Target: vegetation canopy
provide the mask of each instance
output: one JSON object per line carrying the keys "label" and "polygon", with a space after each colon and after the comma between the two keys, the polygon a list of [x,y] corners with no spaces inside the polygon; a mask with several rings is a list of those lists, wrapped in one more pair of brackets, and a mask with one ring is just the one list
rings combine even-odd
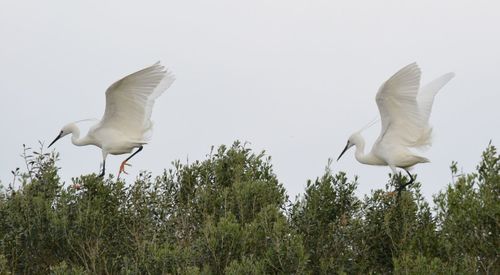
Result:
{"label": "vegetation canopy", "polygon": [[433,197],[433,207],[421,196],[419,181],[398,196],[390,192],[394,184],[408,179],[397,175],[390,176],[383,190],[375,190],[363,197],[356,197],[357,178],[350,179],[342,172],[334,174],[327,168],[324,175],[308,182],[304,194],[290,201],[283,186],[273,172],[270,157],[263,153],[255,153],[243,144],[236,142],[231,146],[221,146],[207,155],[206,159],[189,164],[174,162],[172,168],[155,177],[147,172],[141,172],[133,183],[126,183],[111,176],[102,180],[94,174],[81,176],[66,184],[59,179],[57,164],[58,154],[24,148],[25,169],[14,169],[12,183],[0,185],[0,274],[306,274],[471,274],[500,274],[498,251],[500,244],[500,155],[492,144],[488,145],[475,172],[468,174],[458,173],[457,162],[451,165],[452,183]]}

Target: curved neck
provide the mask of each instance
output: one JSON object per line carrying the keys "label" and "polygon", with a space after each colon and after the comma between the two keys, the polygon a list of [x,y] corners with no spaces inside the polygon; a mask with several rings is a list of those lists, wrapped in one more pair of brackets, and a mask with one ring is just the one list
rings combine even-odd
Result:
{"label": "curved neck", "polygon": [[357,160],[362,163],[366,164],[367,159],[365,158],[367,157],[365,154],[365,139],[364,141],[363,137],[359,136],[359,138],[354,145],[356,145],[356,153],[354,154]]}
{"label": "curved neck", "polygon": [[80,131],[78,127],[74,124],[72,124],[70,129],[70,133],[72,134],[71,140],[73,144],[79,146],[83,146],[91,144],[89,138],[86,136],[82,138],[80,138]]}
{"label": "curved neck", "polygon": [[373,151],[366,154],[364,152],[365,146],[365,142],[362,136],[357,134],[354,144],[356,147],[355,158],[361,163],[371,165],[385,165],[386,163],[374,154]]}
{"label": "curved neck", "polygon": [[355,146],[356,146],[355,157],[360,163],[367,164],[373,164],[373,159],[371,155],[372,154],[365,154],[364,152],[365,146],[365,142],[364,138],[360,135],[359,135],[356,141]]}

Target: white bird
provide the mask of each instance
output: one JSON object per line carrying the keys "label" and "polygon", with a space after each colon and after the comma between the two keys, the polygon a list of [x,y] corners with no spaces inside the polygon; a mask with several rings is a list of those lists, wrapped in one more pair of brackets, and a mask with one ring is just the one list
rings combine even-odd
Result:
{"label": "white bird", "polygon": [[102,171],[99,176],[102,177],[105,173],[105,162],[108,154],[116,155],[130,153],[135,148],[139,149],[121,163],[118,175],[122,172],[126,173],[124,167],[131,158],[143,149],[143,145],[147,143],[151,137],[152,123],[150,119],[155,100],[174,82],[175,78],[173,75],[158,63],[129,75],[117,81],[108,88],[106,92],[106,104],[104,114],[100,122],[90,128],[86,136],[80,138],[80,131],[75,122],[65,125],[55,139],[50,143],[49,147],[61,138],[71,133],[72,135],[72,143],[78,146],[93,145],[101,148],[103,160]]}
{"label": "white bird", "polygon": [[419,163],[426,163],[430,160],[416,154],[411,149],[423,149],[431,144],[431,136],[432,128],[429,124],[429,119],[435,95],[447,83],[454,77],[454,73],[448,73],[438,78],[421,88],[419,87],[421,72],[417,64],[413,63],[404,67],[387,80],[379,89],[376,96],[376,100],[380,114],[381,122],[381,133],[368,154],[364,154],[365,142],[361,134],[362,129],[354,133],[350,136],[344,149],[337,160],[337,162],[350,147],[356,146],[355,158],[361,163],[371,165],[389,166],[395,176],[397,173],[396,168],[402,168],[410,177],[410,181],[406,184],[399,186],[398,191],[412,183],[414,179],[408,170],[413,166]]}

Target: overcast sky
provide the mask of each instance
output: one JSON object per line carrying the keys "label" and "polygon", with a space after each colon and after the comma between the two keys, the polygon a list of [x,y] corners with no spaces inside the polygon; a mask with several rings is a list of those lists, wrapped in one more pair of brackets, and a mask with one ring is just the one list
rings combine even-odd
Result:
{"label": "overcast sky", "polygon": [[[431,118],[434,129],[434,145],[425,155],[433,162],[415,166],[424,194],[428,199],[451,181],[449,166],[454,159],[466,173],[474,169],[491,138],[496,146],[500,139],[500,84],[500,5],[498,1],[317,1],[265,0],[243,1],[136,1],[132,4],[121,1],[4,1],[0,3],[0,115],[1,136],[0,179],[5,185],[11,181],[10,170],[22,166],[22,143],[36,148],[38,139],[49,143],[66,123],[86,118],[100,118],[104,111],[104,92],[112,82],[159,60],[176,74],[177,81],[157,100],[152,117],[155,127],[152,141],[133,159],[127,180],[131,181],[141,169],[147,169],[157,175],[174,160],[191,161],[205,158],[212,145],[230,144],[235,140],[248,141],[256,152],[264,150],[271,156],[276,173],[292,198],[303,191],[307,180],[321,176],[328,159],[337,157],[350,135],[379,114],[374,98],[379,86],[400,68],[414,61],[421,67],[423,84],[451,70],[457,75],[437,96]],[[97,147],[75,147],[67,136],[54,146],[61,153],[61,175],[66,182],[82,174],[98,172],[102,154]],[[353,150],[332,166],[333,171],[347,171],[349,178],[359,174],[359,195],[384,186],[390,168],[363,165],[355,161]],[[120,163],[128,155],[110,156],[107,162],[107,172],[116,174]],[[378,124],[364,133],[369,150],[380,129]]]}

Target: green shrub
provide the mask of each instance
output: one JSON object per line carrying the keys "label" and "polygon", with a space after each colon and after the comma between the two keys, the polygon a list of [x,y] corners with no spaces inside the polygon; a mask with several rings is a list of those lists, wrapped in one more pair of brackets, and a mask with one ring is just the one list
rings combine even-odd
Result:
{"label": "green shrub", "polygon": [[361,198],[356,197],[357,179],[349,180],[343,171],[334,175],[329,168],[322,177],[308,183],[304,194],[293,203],[289,202],[286,192],[274,173],[269,158],[263,153],[256,154],[237,141],[230,147],[222,146],[209,154],[205,160],[183,165],[177,162],[160,176],[154,177],[148,172],[141,172],[132,184],[110,177],[103,179],[93,174],[81,176],[66,184],[59,179],[57,164],[58,154],[24,148],[26,170],[16,169],[12,171],[14,179],[8,186],[0,185],[0,274],[314,274],[499,274],[500,270],[498,257],[500,208],[500,156],[490,143],[475,173],[459,175],[456,163],[452,165],[453,183],[434,197],[433,209],[421,195],[419,181],[400,194],[389,191],[408,178],[394,174],[383,189],[375,190]]}

